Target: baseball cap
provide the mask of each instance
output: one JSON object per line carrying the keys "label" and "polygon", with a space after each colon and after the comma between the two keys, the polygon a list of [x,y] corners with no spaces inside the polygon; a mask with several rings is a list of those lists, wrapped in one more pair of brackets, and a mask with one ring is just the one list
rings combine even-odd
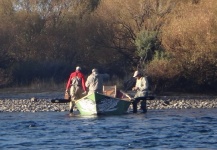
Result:
{"label": "baseball cap", "polygon": [[140,74],[139,71],[135,71],[133,77],[136,77]]}
{"label": "baseball cap", "polygon": [[80,72],[81,68],[82,67],[77,66],[76,69],[77,70],[79,70]]}
{"label": "baseball cap", "polygon": [[92,68],[92,74],[93,72],[97,73],[98,71],[98,70],[94,68],[93,70]]}

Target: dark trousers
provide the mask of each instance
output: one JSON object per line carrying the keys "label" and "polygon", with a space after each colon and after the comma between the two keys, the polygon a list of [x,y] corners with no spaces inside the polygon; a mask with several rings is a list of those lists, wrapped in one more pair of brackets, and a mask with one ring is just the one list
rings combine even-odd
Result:
{"label": "dark trousers", "polygon": [[137,105],[141,100],[141,106],[140,106],[144,114],[145,113],[147,112],[146,100],[143,100],[137,99],[132,102],[133,106],[133,113],[137,113]]}

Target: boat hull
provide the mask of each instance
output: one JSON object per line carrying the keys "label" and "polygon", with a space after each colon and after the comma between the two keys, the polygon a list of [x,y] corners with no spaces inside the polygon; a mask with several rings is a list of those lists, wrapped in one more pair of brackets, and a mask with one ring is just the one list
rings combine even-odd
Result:
{"label": "boat hull", "polygon": [[88,95],[76,101],[76,106],[79,111],[81,115],[119,115],[127,113],[129,107],[131,103],[129,100],[125,100],[117,98],[112,97],[105,95],[97,93],[92,93],[94,94]]}

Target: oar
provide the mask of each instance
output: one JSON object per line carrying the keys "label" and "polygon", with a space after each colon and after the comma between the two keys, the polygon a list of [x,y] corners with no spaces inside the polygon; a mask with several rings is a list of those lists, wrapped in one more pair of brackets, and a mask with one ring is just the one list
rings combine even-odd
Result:
{"label": "oar", "polygon": [[130,95],[121,90],[119,91],[124,94],[126,96],[131,100],[133,99]]}
{"label": "oar", "polygon": [[55,98],[57,99],[51,99],[51,102],[54,103],[69,103],[71,101],[66,99],[61,99]]}
{"label": "oar", "polygon": [[128,94],[121,90],[119,91],[121,92],[131,100],[154,100],[155,97],[153,96],[147,96],[141,97],[133,98]]}
{"label": "oar", "polygon": [[155,97],[153,96],[143,96],[145,97],[139,97],[133,99],[135,100],[154,100]]}

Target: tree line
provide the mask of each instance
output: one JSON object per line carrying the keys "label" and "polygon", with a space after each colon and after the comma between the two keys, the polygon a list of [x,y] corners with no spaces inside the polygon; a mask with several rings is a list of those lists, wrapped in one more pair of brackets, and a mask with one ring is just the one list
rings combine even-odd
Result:
{"label": "tree line", "polygon": [[23,0],[0,0],[0,86],[1,88],[17,85],[27,85],[35,81],[53,81],[57,83],[66,82],[70,72],[74,70],[77,65],[81,66],[84,73],[89,74],[92,68],[98,68],[100,72],[110,74],[113,79],[117,79],[124,83],[131,78],[134,71],[138,69],[149,77],[151,85],[151,90],[156,92],[169,91],[200,92],[215,91],[217,82],[216,78],[217,72],[217,47],[216,43],[217,33],[217,9],[215,0],[129,0],[35,0],[28,1]]}

